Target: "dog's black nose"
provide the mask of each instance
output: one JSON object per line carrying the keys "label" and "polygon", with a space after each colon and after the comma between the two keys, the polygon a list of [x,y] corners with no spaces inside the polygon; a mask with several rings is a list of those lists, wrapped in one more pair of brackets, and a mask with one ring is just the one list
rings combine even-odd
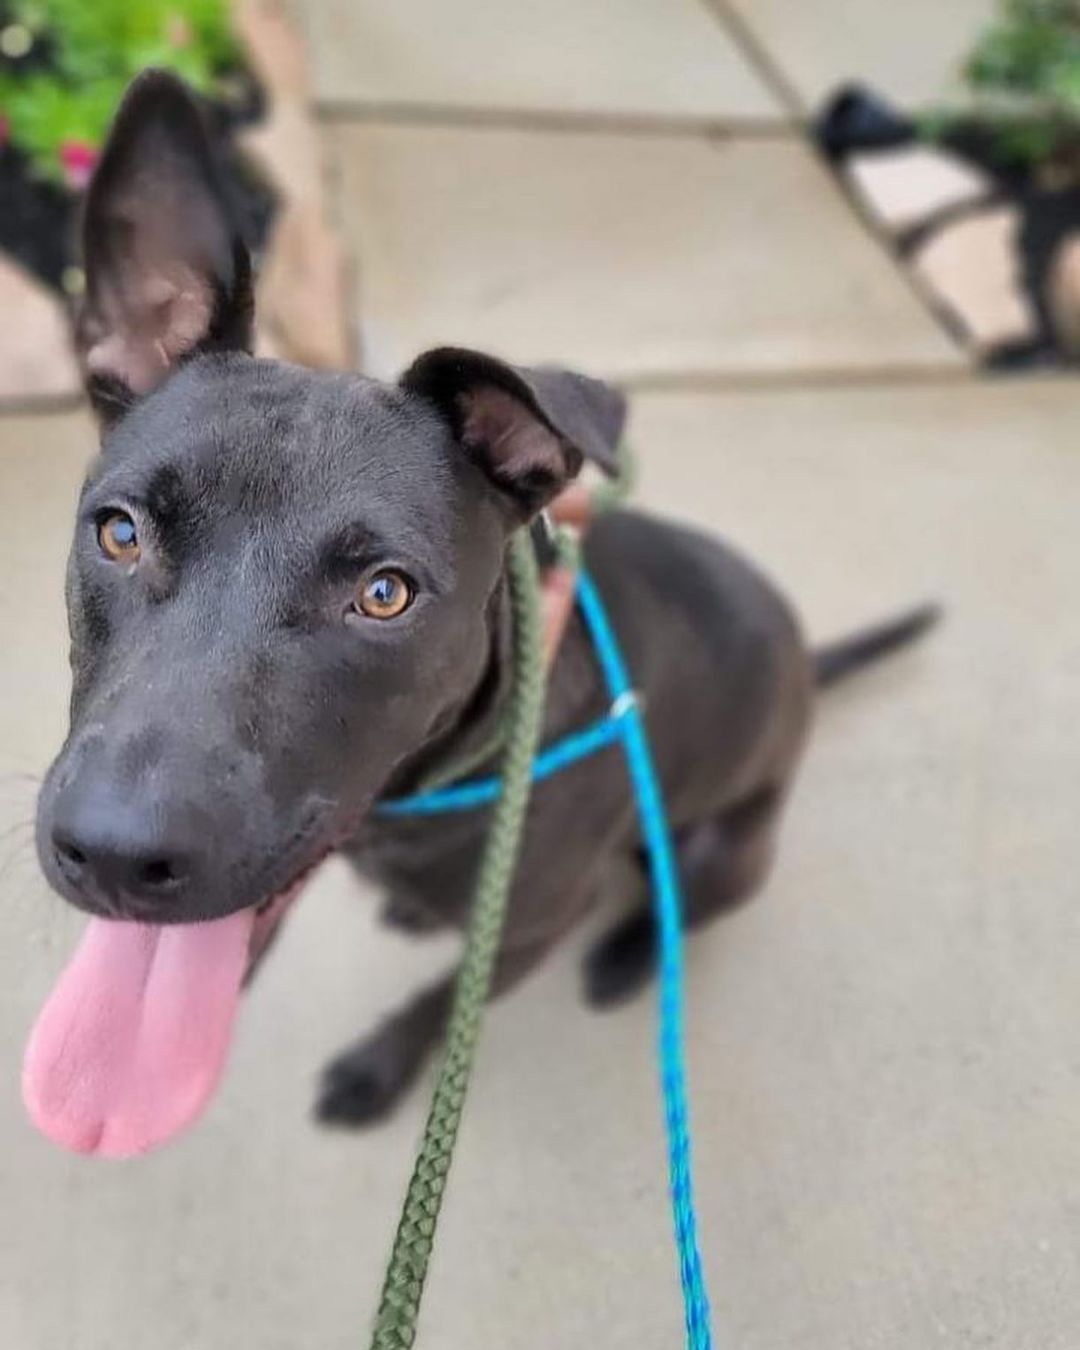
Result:
{"label": "dog's black nose", "polygon": [[179,897],[192,878],[194,842],[181,825],[170,825],[151,804],[126,803],[77,794],[65,801],[58,801],[51,836],[56,863],[61,874],[87,901],[100,903],[123,914],[127,906],[141,907]]}

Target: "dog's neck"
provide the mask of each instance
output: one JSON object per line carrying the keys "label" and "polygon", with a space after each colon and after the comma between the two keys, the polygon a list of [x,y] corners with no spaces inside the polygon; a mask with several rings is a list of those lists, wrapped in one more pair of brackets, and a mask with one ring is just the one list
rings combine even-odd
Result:
{"label": "dog's neck", "polygon": [[[417,751],[409,754],[399,763],[383,795],[390,798],[410,794],[436,782],[441,786],[457,778],[495,770],[511,692],[513,645],[513,622],[508,575],[504,569],[487,605],[487,633],[488,655],[480,677],[464,700],[441,716]],[[544,516],[537,517],[528,529],[541,571],[558,562],[551,527]]]}
{"label": "dog's neck", "polygon": [[467,766],[467,773],[488,769],[497,749],[511,690],[512,672],[512,621],[508,583],[504,573],[495,589],[488,604],[487,633],[488,654],[480,678],[462,701],[442,714],[418,750],[406,756],[394,771],[384,795],[390,798],[411,794],[433,780],[446,781],[453,777],[455,765]]}

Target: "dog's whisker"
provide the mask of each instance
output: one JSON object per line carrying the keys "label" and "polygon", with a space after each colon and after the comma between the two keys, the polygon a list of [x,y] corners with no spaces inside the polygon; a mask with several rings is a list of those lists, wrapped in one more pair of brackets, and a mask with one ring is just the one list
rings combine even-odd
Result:
{"label": "dog's whisker", "polygon": [[[32,846],[32,840],[26,839],[17,842],[11,850],[0,862],[0,879],[6,879],[11,868],[18,862],[25,862],[34,866],[36,862]],[[36,865],[34,869],[36,874]]]}
{"label": "dog's whisker", "polygon": [[30,817],[25,819],[20,819],[10,823],[2,830],[0,830],[0,842],[5,841],[21,830],[33,830],[35,823],[34,817]]}

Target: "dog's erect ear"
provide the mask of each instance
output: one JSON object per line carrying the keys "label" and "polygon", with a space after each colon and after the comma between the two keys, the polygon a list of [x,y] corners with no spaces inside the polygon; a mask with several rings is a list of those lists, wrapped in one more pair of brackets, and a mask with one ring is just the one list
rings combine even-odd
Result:
{"label": "dog's erect ear", "polygon": [[401,379],[403,386],[432,400],[448,420],[456,436],[499,488],[508,494],[520,518],[527,518],[547,504],[577,473],[586,457],[611,475],[617,468],[616,450],[626,416],[625,400],[619,391],[596,380],[556,368],[518,368],[473,351],[440,347],[419,357]]}
{"label": "dog's erect ear", "polygon": [[161,382],[180,361],[196,351],[250,349],[252,334],[251,264],[236,227],[225,178],[200,110],[183,83],[164,71],[147,71],[132,83],[121,105],[87,195],[83,226],[86,292],[76,331],[89,394],[106,422]]}

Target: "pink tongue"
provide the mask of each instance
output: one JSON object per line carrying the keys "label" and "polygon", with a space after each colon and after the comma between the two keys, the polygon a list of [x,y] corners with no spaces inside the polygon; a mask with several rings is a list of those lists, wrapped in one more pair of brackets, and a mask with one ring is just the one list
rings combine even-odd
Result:
{"label": "pink tongue", "polygon": [[92,920],[75,955],[38,1018],[27,1047],[23,1071],[23,1100],[36,1126],[54,1142],[78,1152],[118,1158],[145,1152],[165,1142],[194,1120],[211,1097],[223,1070],[252,935],[254,911],[246,910],[209,923],[158,927],[115,921]]}

